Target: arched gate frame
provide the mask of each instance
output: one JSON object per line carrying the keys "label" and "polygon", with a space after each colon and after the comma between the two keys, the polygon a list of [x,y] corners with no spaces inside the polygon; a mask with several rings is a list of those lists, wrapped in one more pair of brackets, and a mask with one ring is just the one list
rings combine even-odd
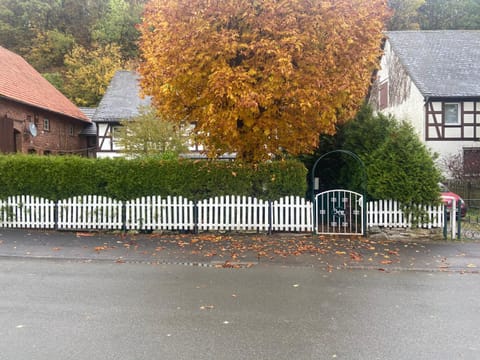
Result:
{"label": "arched gate frame", "polygon": [[[361,159],[353,152],[346,150],[333,150],[319,157],[315,162],[311,172],[311,183],[313,210],[314,231],[317,233],[328,234],[349,235],[353,234],[367,236],[366,209],[366,199],[367,177],[365,166]],[[361,165],[362,171],[362,180],[363,195],[349,190],[339,189],[326,191],[315,195],[315,177],[316,169],[321,160],[334,153],[338,153],[345,154],[355,159]]]}

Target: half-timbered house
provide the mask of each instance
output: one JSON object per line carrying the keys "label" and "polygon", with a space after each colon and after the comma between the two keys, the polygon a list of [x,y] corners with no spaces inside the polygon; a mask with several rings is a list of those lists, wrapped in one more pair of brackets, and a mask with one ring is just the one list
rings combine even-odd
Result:
{"label": "half-timbered house", "polygon": [[96,124],[97,138],[97,158],[123,156],[121,149],[116,142],[115,134],[122,122],[137,117],[140,113],[143,107],[149,106],[151,102],[150,97],[141,97],[140,93],[139,78],[138,73],[134,71],[120,70],[115,73],[104,95],[92,117],[92,121]]}
{"label": "half-timbered house", "polygon": [[439,165],[455,157],[463,158],[463,167],[466,174],[480,174],[480,99],[480,31],[447,30],[445,31],[403,31],[387,32],[380,69],[371,92],[370,101],[376,110],[386,114],[392,114],[396,119],[410,121],[420,137],[432,151],[438,154],[440,158]]}
{"label": "half-timbered house", "polygon": [[[122,149],[116,141],[116,133],[121,125],[121,122],[130,120],[140,115],[142,109],[151,105],[151,97],[141,97],[139,78],[139,74],[134,71],[120,70],[115,73],[99,105],[92,116],[92,121],[96,124],[97,138],[97,157],[115,157],[124,156]],[[203,146],[191,141],[188,145],[188,152],[181,155],[186,158],[197,159],[204,159],[207,157],[202,154]],[[224,154],[219,158],[231,160],[235,158],[235,154]],[[193,129],[193,125],[185,130],[187,134]]]}
{"label": "half-timbered house", "polygon": [[87,116],[81,111],[20,56],[0,46],[0,153],[30,153],[42,155],[55,154],[74,154],[86,156],[94,154],[94,148],[89,148],[89,135],[82,133],[91,123]]}

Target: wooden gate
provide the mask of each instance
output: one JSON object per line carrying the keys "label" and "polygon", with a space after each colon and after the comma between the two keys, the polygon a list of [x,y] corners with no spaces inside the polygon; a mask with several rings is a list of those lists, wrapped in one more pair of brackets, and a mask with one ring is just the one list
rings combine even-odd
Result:
{"label": "wooden gate", "polygon": [[314,209],[314,220],[315,232],[319,234],[357,235],[364,235],[364,208],[363,197],[361,194],[347,190],[340,190],[331,190],[320,193],[315,196]]}

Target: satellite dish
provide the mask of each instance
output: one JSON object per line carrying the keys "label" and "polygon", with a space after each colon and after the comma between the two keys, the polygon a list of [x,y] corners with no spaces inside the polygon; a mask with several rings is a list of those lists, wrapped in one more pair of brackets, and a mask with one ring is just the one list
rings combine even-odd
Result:
{"label": "satellite dish", "polygon": [[37,129],[34,123],[30,123],[28,129],[30,133],[33,137],[37,136]]}

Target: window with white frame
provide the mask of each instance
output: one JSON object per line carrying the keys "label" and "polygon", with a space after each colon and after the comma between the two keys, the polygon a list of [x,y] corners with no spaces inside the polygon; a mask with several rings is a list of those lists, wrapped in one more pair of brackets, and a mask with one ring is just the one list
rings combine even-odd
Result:
{"label": "window with white frame", "polygon": [[112,125],[111,128],[111,133],[112,149],[115,150],[120,150],[121,148],[118,143],[118,139],[121,126],[119,125]]}
{"label": "window with white frame", "polygon": [[459,103],[445,103],[444,106],[444,123],[447,125],[455,125],[460,123],[460,107]]}

